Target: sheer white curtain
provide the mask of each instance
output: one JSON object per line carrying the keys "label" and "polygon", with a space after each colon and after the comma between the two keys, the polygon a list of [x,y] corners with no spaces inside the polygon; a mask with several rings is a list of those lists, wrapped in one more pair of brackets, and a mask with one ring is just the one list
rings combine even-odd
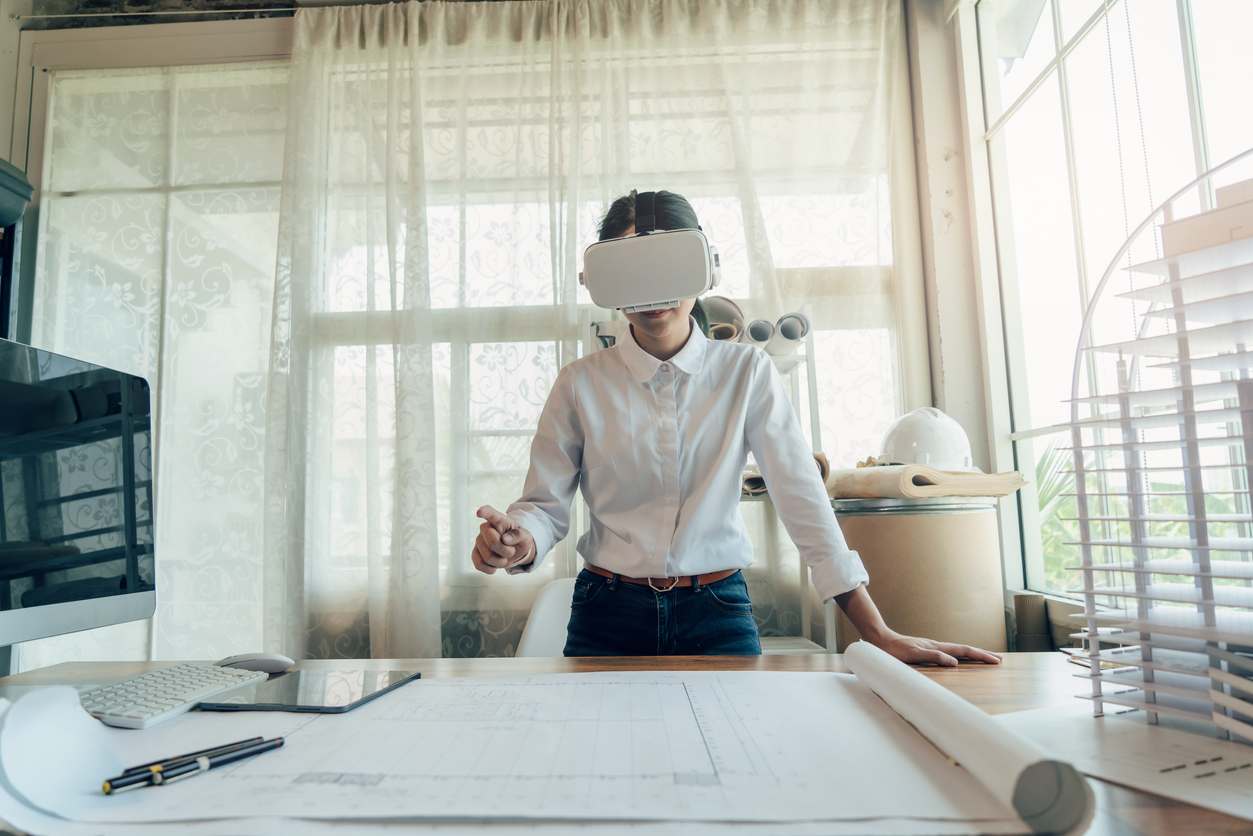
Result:
{"label": "sheer white curtain", "polygon": [[[75,659],[206,659],[256,649],[261,645],[262,583],[262,435],[288,74],[286,62],[151,69],[74,70],[51,73],[42,171],[29,173],[41,183],[32,342],[40,347],[148,377],[154,392],[156,457],[155,536],[158,603],[154,624],[133,623],[23,644],[19,658],[23,670]],[[108,498],[95,498],[96,514],[118,513]]]}
{"label": "sheer white curtain", "polygon": [[[850,461],[862,448],[835,449],[840,427],[872,436],[896,414],[897,390],[887,150],[899,4],[872,0],[525,0],[489,3],[432,2],[300,10],[292,58],[265,433],[265,641],[268,649],[303,655],[425,656],[511,653],[530,601],[542,582],[577,570],[572,536],[530,577],[477,576],[468,559],[479,504],[505,506],[519,490],[536,418],[557,368],[582,353],[587,321],[605,318],[576,287],[577,261],[608,201],[631,189],[666,188],[687,195],[724,256],[725,294],[738,299],[749,315],[772,317],[807,304],[816,319],[829,450]],[[761,563],[754,593],[767,632],[796,628],[795,572],[774,559]],[[744,512],[763,550],[776,555],[777,530],[759,505]]]}
{"label": "sheer white curtain", "polygon": [[[898,411],[899,363],[888,181],[892,69],[898,66],[899,4],[888,0],[526,0],[494,3],[431,3],[300,11],[292,63],[52,72],[44,157],[32,341],[42,347],[150,376],[156,395],[158,609],[153,625],[126,625],[23,646],[23,668],[78,658],[217,658],[262,647],[309,656],[511,654],[538,586],[579,568],[571,536],[532,576],[488,576],[473,573],[468,557],[479,504],[507,505],[518,494],[538,413],[559,366],[589,350],[586,324],[613,316],[592,306],[575,281],[579,257],[608,201],[632,189],[668,188],[688,196],[724,258],[724,294],[755,318],[807,307],[812,316],[823,448],[835,463],[865,458]],[[798,561],[765,503],[741,506],[758,551],[748,580],[763,633],[796,635],[802,626]],[[789,377],[808,412],[804,365]]]}

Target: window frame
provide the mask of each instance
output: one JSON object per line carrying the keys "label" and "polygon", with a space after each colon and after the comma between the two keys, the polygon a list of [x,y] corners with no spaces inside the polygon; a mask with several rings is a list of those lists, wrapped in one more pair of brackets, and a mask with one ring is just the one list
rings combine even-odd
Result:
{"label": "window frame", "polygon": [[9,160],[24,171],[35,190],[22,219],[21,251],[15,270],[11,333],[18,342],[29,343],[31,337],[34,291],[34,278],[48,111],[48,70],[80,70],[122,68],[150,68],[281,59],[290,57],[294,23],[291,17],[240,21],[224,21],[55,30],[23,30],[20,39],[12,138]]}
{"label": "window frame", "polygon": [[[1031,465],[1035,462],[1034,444],[1069,432],[1068,424],[1048,427],[1021,427],[1015,416],[1029,416],[1026,386],[1014,384],[1027,378],[1027,360],[1022,331],[1012,233],[1013,220],[1007,200],[997,201],[994,184],[1008,182],[1008,167],[1001,133],[1021,107],[1042,89],[1054,83],[1058,86],[1080,299],[1091,300],[1090,288],[1107,265],[1087,263],[1079,196],[1066,60],[1120,3],[1133,0],[1107,0],[1065,41],[1059,0],[1048,0],[1043,13],[1052,16],[1054,56],[1009,104],[1001,102],[995,49],[987,49],[987,34],[995,31],[993,0],[957,0],[961,4],[953,10],[956,28],[968,28],[973,37],[961,41],[959,59],[964,69],[982,80],[977,99],[964,89],[965,107],[981,108],[986,129],[971,135],[967,153],[971,159],[986,159],[988,191],[980,197],[989,201],[993,210],[989,217],[975,216],[984,256],[996,258],[999,269],[979,280],[996,283],[1003,302],[1005,371],[1011,408],[1006,420],[992,428],[996,438],[1005,438],[1013,447],[1013,461]],[[1193,149],[1195,172],[1198,176],[1209,168],[1204,109],[1200,87],[1191,0],[1175,0]],[[1045,588],[1044,567],[1037,488],[1033,480],[1017,494],[1019,527],[1017,533],[1022,555],[1021,573],[1024,588],[1080,602],[1081,598]]]}
{"label": "window frame", "polygon": [[[14,336],[25,343],[31,339],[37,240],[42,193],[49,92],[48,71],[163,67],[290,59],[295,19],[284,17],[254,20],[159,24],[81,29],[25,30],[20,35],[10,160],[27,172],[35,191],[22,221],[25,229],[15,286]],[[913,144],[914,115],[910,102],[905,26],[902,21],[893,76],[884,82],[894,86],[890,156],[892,175],[887,196],[891,211],[897,389],[903,411],[932,405],[931,361],[928,343],[918,193]],[[511,307],[509,341],[551,340],[559,347],[559,366],[573,357],[581,340],[583,354],[590,350],[588,328],[600,309],[580,303],[577,322],[565,322],[560,333],[554,333],[551,306]],[[454,365],[471,343],[501,341],[479,319],[475,308],[440,309],[432,339],[449,345]],[[361,317],[379,317],[379,327],[368,327],[365,332],[380,335],[390,333],[391,316],[364,312],[320,313],[320,346],[357,345]],[[571,536],[549,560],[567,575],[580,562]],[[458,506],[454,484],[451,510],[472,511],[465,496]],[[581,503],[576,503],[572,531],[583,528]],[[451,539],[455,552],[461,539],[454,529]],[[468,574],[466,583],[487,580]]]}

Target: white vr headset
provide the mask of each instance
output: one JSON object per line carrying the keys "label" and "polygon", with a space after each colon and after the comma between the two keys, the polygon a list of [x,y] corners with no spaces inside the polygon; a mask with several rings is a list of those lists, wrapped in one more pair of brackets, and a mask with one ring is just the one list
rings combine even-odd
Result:
{"label": "white vr headset", "polygon": [[700,229],[655,230],[655,191],[636,195],[636,235],[596,242],[584,251],[584,270],[579,275],[580,284],[586,286],[594,304],[605,309],[620,309],[628,313],[676,307],[683,300],[698,297],[718,285],[720,278],[720,262],[716,248],[710,245]]}

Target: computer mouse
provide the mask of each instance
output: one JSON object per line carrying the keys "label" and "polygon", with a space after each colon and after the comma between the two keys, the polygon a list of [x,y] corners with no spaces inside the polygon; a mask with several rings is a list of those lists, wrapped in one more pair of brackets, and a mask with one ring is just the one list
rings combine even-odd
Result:
{"label": "computer mouse", "polygon": [[219,666],[229,667],[272,674],[286,671],[296,663],[290,658],[280,654],[268,653],[248,653],[228,657],[215,663]]}

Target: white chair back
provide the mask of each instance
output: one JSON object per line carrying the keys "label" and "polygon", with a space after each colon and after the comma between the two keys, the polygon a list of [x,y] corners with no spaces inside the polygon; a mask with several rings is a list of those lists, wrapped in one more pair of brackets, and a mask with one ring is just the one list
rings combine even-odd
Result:
{"label": "white chair back", "polygon": [[522,633],[515,655],[517,657],[543,657],[562,656],[567,636],[567,629],[575,583],[575,578],[562,578],[546,584],[537,597]]}

